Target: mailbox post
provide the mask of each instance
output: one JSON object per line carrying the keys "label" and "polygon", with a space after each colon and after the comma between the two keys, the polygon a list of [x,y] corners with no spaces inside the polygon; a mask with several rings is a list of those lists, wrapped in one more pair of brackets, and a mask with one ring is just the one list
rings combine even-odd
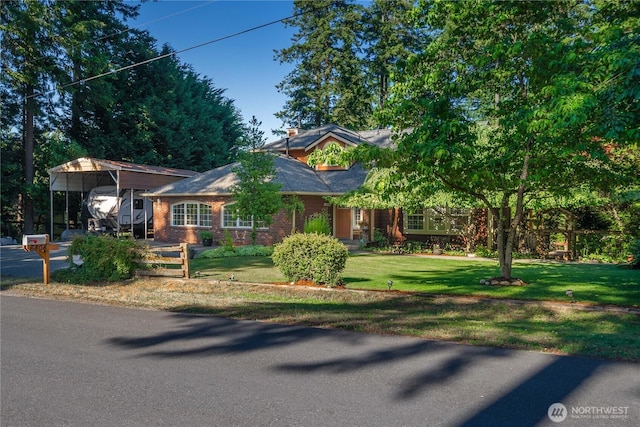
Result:
{"label": "mailbox post", "polygon": [[43,270],[44,284],[49,285],[50,269],[50,251],[55,250],[59,248],[58,244],[50,243],[48,234],[40,234],[36,235],[23,235],[22,246],[25,251],[36,251],[43,260]]}

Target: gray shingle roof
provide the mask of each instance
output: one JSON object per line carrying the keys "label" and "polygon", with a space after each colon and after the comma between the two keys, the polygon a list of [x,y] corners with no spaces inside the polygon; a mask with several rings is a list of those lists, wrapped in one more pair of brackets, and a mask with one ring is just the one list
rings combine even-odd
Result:
{"label": "gray shingle roof", "polygon": [[[282,184],[281,190],[283,194],[332,195],[342,194],[355,189],[362,185],[368,173],[359,165],[355,165],[347,170],[317,171],[300,161],[296,159],[282,155],[275,155],[274,160],[276,175],[273,181]],[[233,163],[203,173],[197,176],[176,182],[157,188],[146,193],[149,196],[155,197],[162,196],[198,196],[229,195],[231,187],[238,183],[238,179],[232,168],[239,166],[239,163]]]}
{"label": "gray shingle roof", "polygon": [[[302,149],[306,150],[331,133],[349,143],[356,145],[366,143],[383,147],[389,147],[392,145],[390,129],[379,129],[364,131],[352,131],[336,125],[329,124],[312,130],[300,130],[298,134],[289,138],[289,150]],[[266,145],[264,149],[283,152],[286,150],[286,138],[282,138]]]}

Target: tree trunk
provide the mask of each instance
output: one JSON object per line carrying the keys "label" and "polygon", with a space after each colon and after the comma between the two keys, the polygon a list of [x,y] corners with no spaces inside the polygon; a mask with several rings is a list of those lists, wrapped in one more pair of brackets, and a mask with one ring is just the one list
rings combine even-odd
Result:
{"label": "tree trunk", "polygon": [[502,207],[497,213],[499,218],[498,225],[498,253],[501,275],[504,279],[512,279],[512,271],[513,251],[516,240],[517,231],[522,221],[524,212],[524,196],[526,188],[525,183],[528,176],[528,166],[530,158],[529,149],[529,144],[523,160],[523,166],[521,171],[520,182],[516,194],[516,206],[515,213],[512,220],[507,208],[510,195],[505,193],[503,200]]}
{"label": "tree trunk", "polygon": [[513,249],[513,239],[509,238],[511,231],[509,227],[510,218],[509,211],[505,206],[498,208],[492,208],[493,216],[498,219],[497,232],[497,250],[499,263],[500,267],[501,277],[507,279],[511,279],[512,271],[512,261],[513,257],[512,253]]}
{"label": "tree trunk", "polygon": [[27,98],[24,106],[25,110],[24,137],[23,145],[24,149],[24,176],[25,180],[23,190],[24,197],[22,206],[24,223],[23,234],[33,234],[33,217],[34,213],[32,193],[31,193],[34,180],[34,87],[31,85],[27,85],[25,94]]}

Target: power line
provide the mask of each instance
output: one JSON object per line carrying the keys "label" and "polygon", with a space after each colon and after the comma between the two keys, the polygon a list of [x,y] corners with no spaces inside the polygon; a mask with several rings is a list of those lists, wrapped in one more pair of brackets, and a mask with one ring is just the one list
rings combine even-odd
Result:
{"label": "power line", "polygon": [[[157,56],[149,59],[112,70],[86,78],[77,80],[73,82],[60,86],[58,90],[65,89],[79,84],[83,84],[90,81],[133,68],[186,52],[192,50],[214,43],[228,39],[279,23],[286,20],[294,18],[303,14],[303,12],[293,15],[256,26],[228,35],[185,48],[177,51]],[[54,90],[46,92],[41,92],[24,97],[25,100],[47,94],[52,94],[57,91]]]}
{"label": "power line", "polygon": [[[120,35],[120,34],[127,33],[134,29],[140,29],[157,22],[180,15],[198,8],[206,6],[220,0],[210,0],[209,2],[203,3],[165,16],[141,24],[134,27],[128,27],[120,31],[97,38],[93,40],[85,42],[84,43],[93,43],[113,37]],[[78,42],[75,46],[82,44],[84,42]]]}

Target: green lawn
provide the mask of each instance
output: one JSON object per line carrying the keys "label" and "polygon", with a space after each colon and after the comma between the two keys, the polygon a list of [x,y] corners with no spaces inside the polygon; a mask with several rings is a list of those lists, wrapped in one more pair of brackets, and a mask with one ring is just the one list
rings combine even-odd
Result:
{"label": "green lawn", "polygon": [[[640,271],[628,269],[624,266],[604,264],[570,264],[543,262],[533,263],[517,262],[514,266],[514,276],[522,278],[529,285],[522,287],[494,287],[479,284],[480,280],[499,275],[499,269],[496,261],[486,261],[462,259],[441,259],[413,256],[367,254],[351,256],[348,260],[343,276],[343,280],[347,288],[356,289],[388,290],[387,281],[393,280],[392,289],[433,294],[467,295],[532,300],[571,301],[565,292],[570,288],[577,302],[640,307]],[[207,259],[201,258],[193,260],[191,266],[192,272],[199,271],[202,276],[223,280],[233,275],[236,280],[257,283],[281,282],[285,280],[268,257],[233,257],[229,258]]]}

